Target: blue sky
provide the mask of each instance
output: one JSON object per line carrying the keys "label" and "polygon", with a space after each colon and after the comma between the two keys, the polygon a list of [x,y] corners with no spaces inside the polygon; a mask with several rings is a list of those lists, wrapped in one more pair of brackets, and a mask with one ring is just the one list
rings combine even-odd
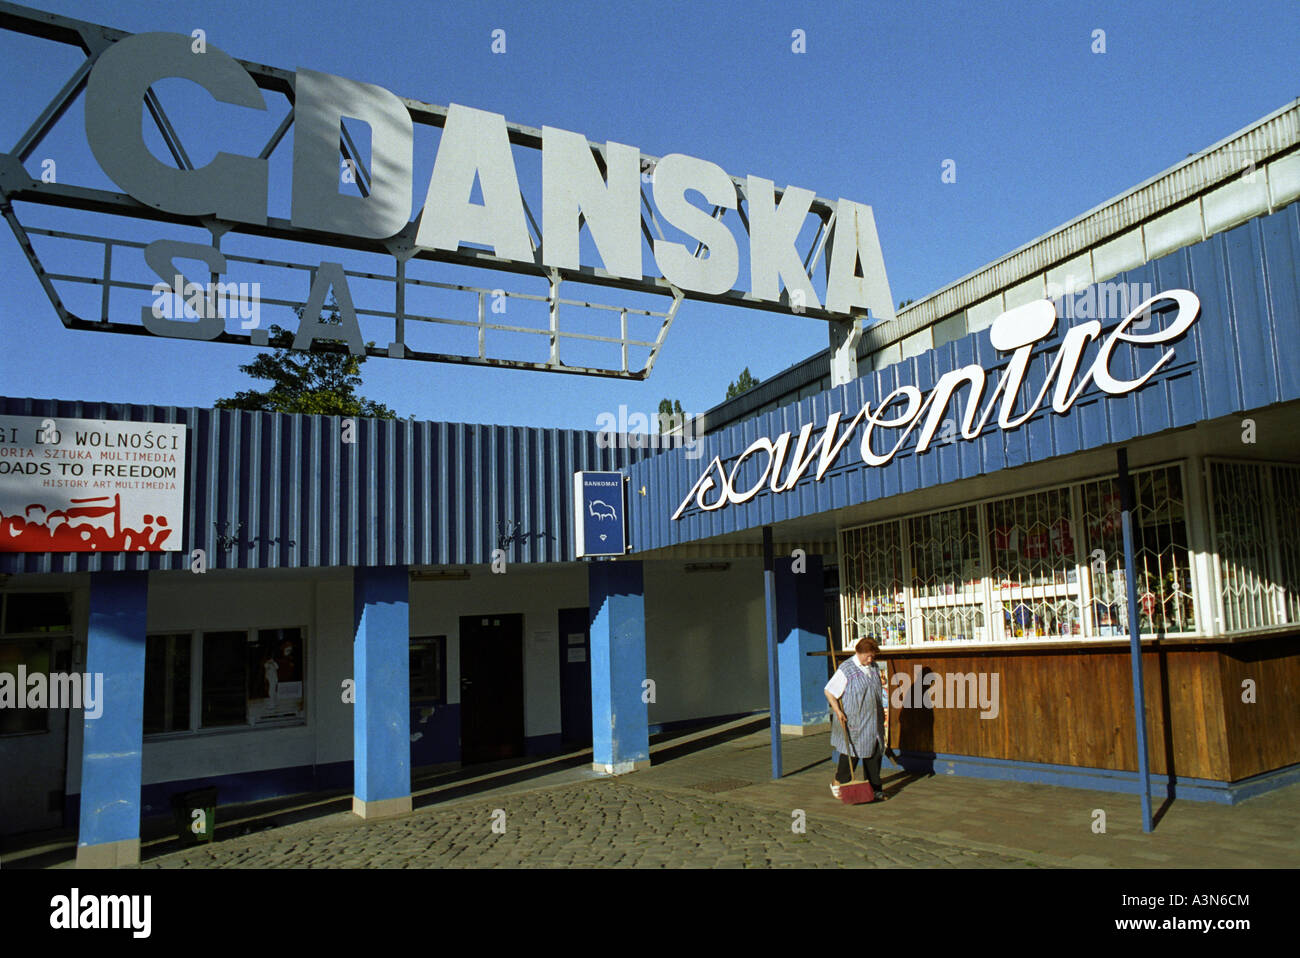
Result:
{"label": "blue sky", "polygon": [[[308,15],[289,2],[50,2],[40,8],[136,32],[205,30],[208,42],[234,56],[292,70],[301,66],[375,83],[403,96],[494,111],[519,124],[554,126],[661,155],[679,152],[715,162],[737,177],[751,174],[872,205],[895,301],[924,296],[1203,148],[1300,95],[1295,56],[1300,4],[1281,3],[996,3],[498,3],[318,2]],[[372,358],[365,366],[364,394],[421,419],[595,428],[598,415],[622,406],[651,413],[665,395],[698,412],[715,405],[744,366],[762,380],[826,345],[826,327],[816,319],[686,302],[646,383]],[[256,384],[237,370],[257,354],[249,347],[64,330],[7,228],[0,235],[0,319],[7,334],[0,355],[0,392],[6,395],[202,406]],[[0,36],[6,97],[0,98],[0,138],[8,150],[80,59],[68,48],[7,34]],[[79,111],[46,147],[64,178],[110,187],[85,146]],[[201,156],[266,137],[218,125],[238,112],[196,120]],[[490,51],[495,29],[506,31],[506,53]],[[416,172],[416,194],[422,196],[431,157]],[[956,183],[941,182],[942,163],[956,162]],[[791,33],[806,34],[806,54],[792,53]],[[1092,52],[1096,29],[1105,30],[1105,53]],[[27,167],[39,174],[40,150]]]}

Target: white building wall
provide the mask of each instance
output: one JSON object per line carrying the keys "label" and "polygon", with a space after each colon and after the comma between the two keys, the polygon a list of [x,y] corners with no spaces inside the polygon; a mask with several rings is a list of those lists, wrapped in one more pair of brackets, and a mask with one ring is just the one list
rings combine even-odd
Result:
{"label": "white building wall", "polygon": [[[150,573],[147,628],[152,633],[303,627],[306,633],[307,724],[281,728],[209,730],[148,737],[143,746],[143,784],[351,761],[353,751],[353,706],[343,701],[342,682],[353,677],[352,569],[294,570],[263,570]],[[648,718],[651,725],[766,709],[767,671],[761,559],[732,560],[727,571],[686,572],[683,560],[645,562],[647,676],[657,683]],[[472,567],[470,580],[410,583],[411,635],[447,635],[447,702],[459,703],[459,621],[461,616],[521,613],[524,621],[525,735],[532,738],[561,732],[558,612],[588,606],[588,575],[583,563],[544,566],[510,565],[506,574],[492,574],[488,567]],[[80,715],[73,716],[69,747],[68,792],[80,792]],[[75,589],[78,637],[84,647],[88,582],[82,576]]]}
{"label": "white building wall", "polygon": [[587,572],[585,566],[576,564],[536,566],[510,563],[503,574],[493,574],[488,566],[472,566],[469,580],[412,582],[410,595],[412,635],[447,635],[447,688],[449,704],[460,702],[459,625],[460,616],[522,613],[524,638],[525,736],[530,737],[561,733],[558,615],[559,609],[588,606]]}
{"label": "white building wall", "polygon": [[756,711],[768,707],[765,622],[762,561],[757,559],[731,560],[729,570],[686,573],[683,561],[647,561],[645,567],[647,677],[655,680],[656,701],[649,706],[649,722],[653,725],[694,718]]}
{"label": "white building wall", "polygon": [[142,777],[145,784],[351,759],[351,706],[342,701],[341,682],[352,675],[350,622],[351,616],[350,570],[308,573],[213,571],[199,575],[186,572],[150,574],[147,628],[150,633],[206,631],[233,629],[304,627],[306,634],[307,725],[279,728],[216,730],[148,737],[144,743]]}

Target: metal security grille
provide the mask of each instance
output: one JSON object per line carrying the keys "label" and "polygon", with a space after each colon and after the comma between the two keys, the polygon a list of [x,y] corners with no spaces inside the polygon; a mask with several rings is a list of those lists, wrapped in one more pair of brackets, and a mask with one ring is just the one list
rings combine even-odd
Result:
{"label": "metal security grille", "polygon": [[995,624],[1000,610],[1002,635],[1008,638],[1081,635],[1082,605],[1070,489],[1062,488],[1020,497],[992,502],[985,505],[991,568],[991,585]]}
{"label": "metal security grille", "polygon": [[1272,470],[1273,488],[1276,504],[1273,527],[1277,529],[1277,546],[1279,565],[1278,583],[1284,591],[1283,606],[1287,622],[1300,622],[1300,466],[1274,466]]}
{"label": "metal security grille", "polygon": [[[1140,632],[1148,634],[1164,634],[1194,631],[1196,627],[1182,471],[1177,465],[1133,473],[1135,497],[1133,526]],[[1124,635],[1129,631],[1119,484],[1114,478],[1083,484],[1082,495],[1089,581],[1093,598],[1091,611],[1096,635]]]}
{"label": "metal security grille", "polygon": [[1293,466],[1217,460],[1209,464],[1211,517],[1216,556],[1216,576],[1225,630],[1242,630],[1300,621],[1300,493],[1300,468]]}
{"label": "metal security grille", "polygon": [[922,641],[961,641],[986,639],[979,519],[977,507],[971,506],[913,518],[908,521],[913,603],[919,614]]}
{"label": "metal security grille", "polygon": [[[1120,637],[1128,633],[1128,617],[1119,487],[1116,478],[1109,477],[841,531],[841,600],[846,648],[868,634],[885,646],[911,643]],[[1175,464],[1135,472],[1134,541],[1141,631],[1147,634],[1189,633],[1197,630],[1182,466]],[[1287,552],[1292,577],[1300,567],[1300,545]],[[1289,494],[1300,499],[1300,470],[1291,471]]]}
{"label": "metal security grille", "polygon": [[906,644],[906,611],[899,523],[892,521],[846,531],[842,538],[840,562],[844,647],[851,648],[863,637],[872,637],[882,646]]}

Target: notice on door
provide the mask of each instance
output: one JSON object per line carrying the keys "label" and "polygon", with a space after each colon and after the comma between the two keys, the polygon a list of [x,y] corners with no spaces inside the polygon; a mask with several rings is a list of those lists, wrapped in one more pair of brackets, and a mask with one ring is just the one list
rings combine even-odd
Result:
{"label": "notice on door", "polygon": [[0,552],[151,552],[180,550],[184,502],[186,427],[182,424],[151,423],[12,416],[0,416]]}

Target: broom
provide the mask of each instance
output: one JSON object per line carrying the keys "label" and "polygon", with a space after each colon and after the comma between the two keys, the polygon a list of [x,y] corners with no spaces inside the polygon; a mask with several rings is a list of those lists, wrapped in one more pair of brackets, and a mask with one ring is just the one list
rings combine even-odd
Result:
{"label": "broom", "polygon": [[851,771],[851,781],[847,783],[841,783],[839,787],[839,797],[844,804],[853,805],[874,802],[875,796],[873,787],[869,781],[857,779],[857,764],[852,761],[853,746],[846,723],[842,723],[846,740],[849,746],[849,751]]}

